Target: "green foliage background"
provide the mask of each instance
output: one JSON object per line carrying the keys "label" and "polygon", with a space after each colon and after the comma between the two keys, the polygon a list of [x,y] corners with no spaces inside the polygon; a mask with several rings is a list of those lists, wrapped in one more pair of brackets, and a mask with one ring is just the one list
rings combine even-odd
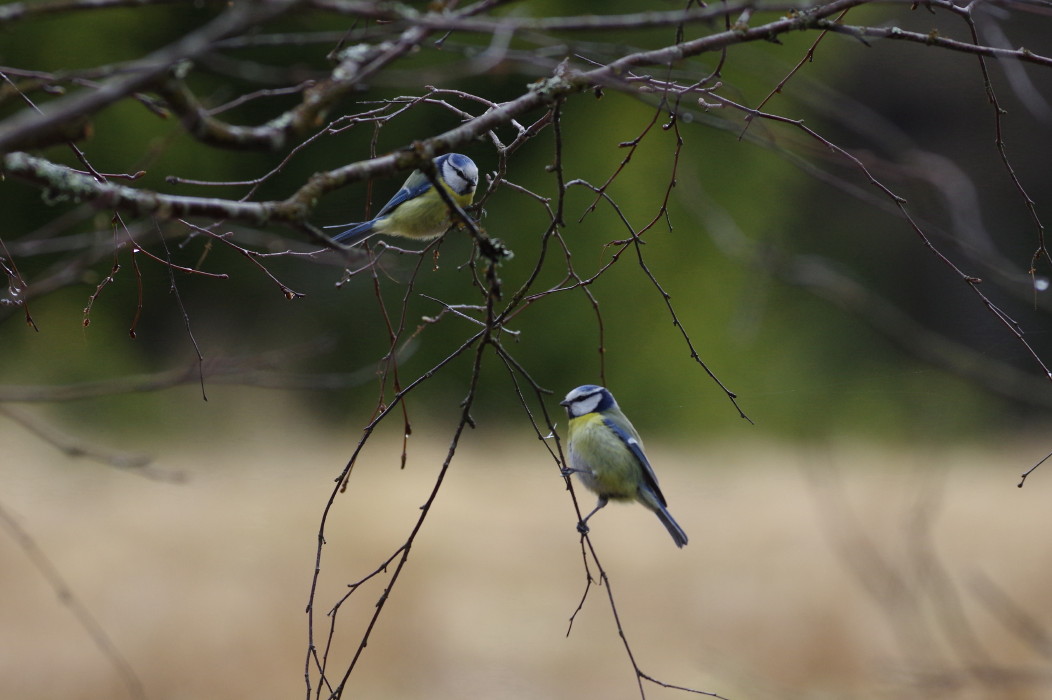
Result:
{"label": "green foliage background", "polygon": [[[677,170],[667,218],[646,234],[645,262],[661,284],[705,363],[736,393],[755,426],[748,425],[693,359],[654,285],[644,276],[631,251],[591,288],[601,307],[606,381],[644,433],[684,440],[769,434],[814,439],[842,433],[906,439],[967,439],[1045,421],[1045,410],[997,398],[888,342],[865,322],[726,254],[706,214],[732,221],[745,240],[771,255],[822,255],[926,325],[1043,380],[1019,344],[946,267],[941,266],[858,173],[789,125],[757,121],[742,140],[740,116],[687,105],[678,130],[685,142],[676,160],[676,134],[662,113],[608,193],[636,229],[654,217]],[[976,58],[891,42],[868,46],[833,35],[766,110],[799,119],[842,147],[896,159],[916,148],[946,156],[977,179],[979,202],[1022,284],[1035,240],[1031,223],[996,154],[991,106],[986,102]],[[181,299],[204,357],[262,352],[326,340],[325,349],[282,368],[308,374],[367,369],[388,351],[387,333],[371,277],[362,274],[337,289],[343,271],[334,259],[269,258],[268,269],[306,297],[292,302],[238,255],[214,246],[202,269],[231,274],[229,281],[175,276]],[[0,329],[0,383],[13,384],[74,382],[156,370],[192,362],[194,354],[166,268],[142,259],[145,298],[136,340],[127,336],[138,294],[126,247],[116,281],[102,292],[83,328],[83,308],[114,260],[105,251],[77,284],[30,303],[39,334],[24,326],[19,310],[8,309]],[[246,189],[166,184],[168,176],[220,181],[260,177],[288,155],[206,149],[141,104],[127,101],[98,115],[83,149],[94,166],[104,172],[148,171],[135,185],[178,194],[242,194]],[[137,57],[180,36],[217,12],[178,6],[96,11],[93,22],[64,15],[23,22],[0,41],[0,64],[21,68],[60,71]],[[521,335],[504,341],[539,383],[555,392],[548,410],[573,385],[601,382],[599,327],[589,300],[578,290],[541,299],[509,325]],[[611,175],[655,113],[655,105],[607,89],[601,98],[585,94],[567,102],[562,117],[564,175],[600,185]],[[511,99],[539,76],[510,71],[458,79],[454,70],[465,44],[483,46],[486,38],[453,36],[444,49],[409,56],[341,108],[351,114],[378,100],[421,93],[425,83],[477,94],[495,102]],[[214,415],[228,390],[212,383],[208,405],[190,391],[104,399],[59,407],[60,414],[103,430],[131,427],[163,433],[179,413]],[[486,203],[482,226],[517,253],[501,270],[506,295],[517,289],[534,265],[548,217],[540,202],[503,187]],[[10,179],[0,185],[4,240],[50,235],[44,227],[57,216],[81,216],[74,236],[96,231],[103,251],[110,241],[108,215],[71,202],[49,204],[32,188]],[[729,94],[748,106],[760,102],[803,56],[815,35],[802,34],[780,43],[731,49],[723,73]],[[436,261],[426,260],[409,299],[408,329],[441,309],[425,295],[456,305],[482,301],[464,264],[472,249],[466,234],[449,234]],[[580,186],[567,197],[565,236],[580,274],[589,275],[613,254],[608,242],[629,236],[613,209],[603,203],[581,219],[595,195]],[[373,128],[363,124],[305,147],[254,198],[283,198],[314,173],[368,157]],[[1052,132],[1022,106],[997,72],[1013,165],[1024,183],[1043,195]],[[374,380],[350,389],[294,394],[297,405],[343,430],[368,418],[380,392]],[[274,66],[274,88],[324,74],[329,44],[231,51],[228,57]],[[425,384],[409,404],[416,427],[449,417],[466,391],[467,363],[463,358]],[[475,330],[465,321],[450,317],[425,328],[398,369],[403,385],[431,367]],[[905,162],[877,173],[937,233],[936,242],[956,258],[944,210],[932,188],[910,177]],[[555,196],[553,132],[549,128],[510,160],[508,179],[543,196]],[[376,148],[383,153],[457,125],[451,113],[424,105],[399,116],[380,131]],[[476,412],[481,423],[522,421],[505,369],[490,360]],[[320,224],[360,220],[366,211],[367,187],[354,185],[323,201],[316,215]],[[392,314],[398,309],[416,260],[387,255],[377,285]],[[204,64],[191,83],[209,104],[219,105],[245,91],[239,81]],[[610,42],[598,54],[671,42],[671,30],[566,37],[576,42]],[[1046,347],[1044,310],[984,287],[1020,321],[1039,351]],[[292,97],[260,100],[223,114],[233,122],[256,124],[275,116],[292,103]],[[252,231],[231,227],[246,244],[280,250],[290,246],[287,230]],[[306,14],[267,32],[349,29],[332,18]],[[193,265],[204,253],[200,237],[184,245],[166,223],[173,260]],[[15,261],[29,281],[66,258],[59,252]],[[801,159],[861,189],[878,207],[805,172]],[[481,142],[466,151],[486,174],[497,167],[492,147]],[[555,283],[566,270],[558,253],[551,256],[536,290]],[[517,12],[573,14],[573,3],[528,3]],[[400,182],[373,182],[372,209],[383,203]],[[1050,75],[1031,72],[1043,95],[1052,95]],[[258,391],[259,401],[289,401],[288,394]],[[46,156],[74,165],[68,150],[50,149]],[[928,19],[896,9],[904,26]],[[882,9],[864,8],[854,20],[876,19]],[[156,255],[165,251],[155,239],[147,246]],[[19,106],[8,98],[3,115]]]}

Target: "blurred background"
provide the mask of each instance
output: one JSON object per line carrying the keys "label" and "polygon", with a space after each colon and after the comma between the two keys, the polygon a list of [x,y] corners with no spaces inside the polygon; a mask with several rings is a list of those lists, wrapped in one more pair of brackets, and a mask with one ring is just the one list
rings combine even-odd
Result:
{"label": "blurred background", "polygon": [[[805,124],[753,119],[714,98],[683,97],[672,120],[658,93],[589,92],[565,101],[560,120],[562,178],[603,186],[616,208],[582,184],[568,188],[560,243],[544,243],[558,187],[551,125],[501,161],[489,139],[462,149],[480,165],[480,225],[516,253],[498,268],[506,303],[524,285],[538,297],[507,323],[502,344],[547,394],[543,405],[561,433],[558,399],[579,383],[606,383],[644,436],[673,513],[692,539],[680,553],[644,509],[611,507],[595,518],[592,536],[637,663],[654,678],[731,697],[1050,697],[1048,559],[1040,538],[1049,523],[1042,468],[1019,490],[1019,475],[1048,453],[1048,255],[1038,255],[1040,222],[1048,219],[1051,72],[1045,67],[988,60],[992,105],[977,56],[918,44],[827,35],[796,74],[818,33],[796,32],[652,71],[686,86],[720,70],[716,96]],[[0,458],[8,478],[3,507],[0,690],[5,697],[275,697],[304,692],[308,601],[320,520],[337,478],[397,382],[377,374],[398,327],[397,384],[403,387],[435,368],[479,328],[442,306],[483,304],[468,236],[455,230],[423,258],[384,252],[370,269],[348,277],[346,260],[283,228],[219,224],[240,246],[263,253],[262,268],[178,222],[124,217],[114,231],[111,213],[8,177],[0,185],[2,257],[18,266],[35,331],[12,277],[0,311]],[[492,352],[484,358],[467,430],[406,567],[347,686],[354,697],[633,697],[639,694],[603,589],[592,588],[568,638],[565,632],[587,583],[573,508],[550,452],[540,402]],[[99,173],[147,173],[126,185],[174,194],[260,201],[287,197],[311,176],[442,133],[485,109],[468,94],[496,103],[516,98],[568,56],[577,69],[675,41],[668,27],[519,34],[494,62],[490,34],[455,32],[402,57],[339,104],[330,121],[280,152],[225,151],[200,144],[144,97],[99,111],[80,147]],[[328,633],[327,610],[406,540],[446,458],[472,374],[472,349],[433,373],[370,435],[347,487],[329,510],[315,624]],[[199,28],[224,7],[176,3],[31,16],[3,26],[4,120],[58,91],[90,90],[124,64]],[[226,42],[194,64],[186,82],[209,108],[257,95],[216,114],[233,124],[263,124],[301,101],[303,83],[328,77],[334,46],[395,38],[406,26],[317,11],[292,13]],[[1014,6],[974,15],[982,43],[1052,54],[1046,17]],[[320,226],[364,219],[396,191],[403,176],[347,186],[319,202],[311,220]],[[337,681],[352,658],[384,585],[382,576],[359,589],[339,614],[328,674]],[[968,25],[948,12],[859,6],[845,20],[969,40]],[[486,16],[538,17],[595,11],[584,3],[508,3]],[[132,250],[131,240],[159,258],[230,277],[183,275]],[[858,164],[901,199],[937,255]],[[563,291],[568,268],[587,279],[618,257],[589,287]],[[732,393],[748,421],[692,356],[690,347]],[[637,251],[616,244],[656,219]],[[685,40],[720,31],[720,23],[686,25]],[[66,145],[38,154],[76,167]],[[607,3],[604,13],[638,11],[633,3]],[[383,123],[347,118],[383,108]],[[431,85],[431,101],[399,109]],[[267,273],[304,296],[289,300]],[[983,282],[974,290],[947,262]]]}

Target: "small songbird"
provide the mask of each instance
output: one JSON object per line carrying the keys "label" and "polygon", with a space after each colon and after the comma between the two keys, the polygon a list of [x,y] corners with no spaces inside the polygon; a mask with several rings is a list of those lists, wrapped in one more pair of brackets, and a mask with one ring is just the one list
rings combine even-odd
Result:
{"label": "small songbird", "polygon": [[[359,223],[332,237],[337,241],[349,246],[356,244],[375,234],[389,234],[421,240],[433,239],[443,234],[453,222],[450,209],[424,173],[418,170],[410,175],[400,189],[370,221]],[[457,205],[464,208],[472,202],[478,181],[478,170],[476,165],[469,157],[451,152],[434,159],[436,178]],[[343,224],[325,227],[336,228],[349,225]]]}
{"label": "small songbird", "polygon": [[686,534],[669,513],[652,467],[644,453],[639,434],[621,410],[610,391],[597,385],[584,385],[571,390],[560,404],[566,408],[569,418],[567,458],[569,467],[562,470],[565,476],[576,472],[582,484],[599,496],[598,505],[579,523],[579,530],[587,532],[587,520],[611,500],[636,500],[655,513],[669,532],[678,547],[683,547],[688,541]]}

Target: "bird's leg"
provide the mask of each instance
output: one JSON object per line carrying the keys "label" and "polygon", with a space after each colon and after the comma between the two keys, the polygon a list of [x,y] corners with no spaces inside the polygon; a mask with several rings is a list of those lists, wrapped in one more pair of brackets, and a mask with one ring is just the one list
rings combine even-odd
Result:
{"label": "bird's leg", "polygon": [[575,473],[584,473],[589,472],[589,470],[579,469],[571,467],[564,467],[566,466],[560,468],[560,474],[564,477],[568,477]]}
{"label": "bird's leg", "polygon": [[587,525],[587,520],[598,511],[607,505],[608,501],[607,497],[600,496],[596,507],[583,518],[578,524],[577,529],[583,535],[588,533],[589,529]]}

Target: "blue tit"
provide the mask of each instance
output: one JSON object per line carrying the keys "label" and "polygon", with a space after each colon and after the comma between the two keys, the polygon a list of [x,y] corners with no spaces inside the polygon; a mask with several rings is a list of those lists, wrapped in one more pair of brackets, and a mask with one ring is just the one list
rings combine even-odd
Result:
{"label": "blue tit", "polygon": [[567,457],[569,467],[563,470],[564,476],[576,472],[582,484],[599,496],[598,505],[579,523],[579,530],[587,532],[587,520],[611,500],[636,500],[655,513],[669,532],[678,547],[683,547],[688,541],[687,536],[670,514],[653,470],[644,452],[639,434],[621,410],[610,391],[597,385],[584,385],[571,390],[560,404],[566,408],[569,418]]}
{"label": "blue tit", "polygon": [[[384,206],[372,220],[358,224],[332,237],[337,241],[349,246],[354,245],[376,234],[396,235],[421,240],[433,239],[443,234],[452,224],[451,211],[425,174],[418,170],[410,175],[401,188]],[[469,157],[452,152],[434,159],[436,178],[457,205],[464,208],[471,203],[478,183],[478,170],[476,165]],[[348,224],[325,227],[334,228]]]}

